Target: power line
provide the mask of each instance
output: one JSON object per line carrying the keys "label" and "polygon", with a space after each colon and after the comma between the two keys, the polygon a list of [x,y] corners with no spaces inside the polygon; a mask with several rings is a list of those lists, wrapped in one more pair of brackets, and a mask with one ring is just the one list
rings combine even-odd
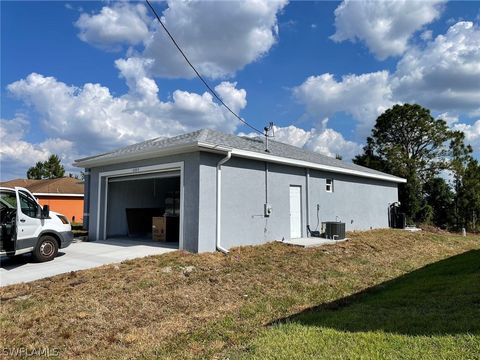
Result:
{"label": "power line", "polygon": [[212,89],[206,81],[200,74],[189,60],[176,41],[164,24],[155,10],[148,0],[145,0],[161,25],[176,47],[188,64],[193,70],[197,76],[203,83],[208,90],[224,107],[240,121],[247,126],[260,134],[265,135],[262,131],[251,125],[234,112],[229,106],[225,104],[221,98],[218,95],[214,89]]}

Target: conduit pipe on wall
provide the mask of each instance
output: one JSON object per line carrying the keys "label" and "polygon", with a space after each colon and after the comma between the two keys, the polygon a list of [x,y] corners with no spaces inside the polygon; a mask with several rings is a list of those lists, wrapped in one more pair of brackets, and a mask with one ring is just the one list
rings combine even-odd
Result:
{"label": "conduit pipe on wall", "polygon": [[[306,220],[307,226],[307,230],[309,226],[310,216],[310,203],[309,199],[310,177],[310,170],[308,167],[306,170],[306,214],[307,222]],[[308,230],[306,234],[308,238],[309,236]]]}
{"label": "conduit pipe on wall", "polygon": [[216,198],[217,202],[216,207],[216,249],[224,253],[228,253],[228,250],[221,246],[221,166],[228,161],[231,157],[231,151],[228,151],[226,156],[220,160],[217,164],[216,173],[217,171],[216,192]]}
{"label": "conduit pipe on wall", "polygon": [[92,171],[88,168],[86,168],[84,174],[84,199],[83,220],[83,229],[87,231],[88,231],[89,227],[90,197],[90,183],[91,175],[90,172]]}
{"label": "conduit pipe on wall", "polygon": [[265,162],[265,204],[267,204],[269,203],[268,198],[268,180],[269,170],[269,166],[268,162]]}

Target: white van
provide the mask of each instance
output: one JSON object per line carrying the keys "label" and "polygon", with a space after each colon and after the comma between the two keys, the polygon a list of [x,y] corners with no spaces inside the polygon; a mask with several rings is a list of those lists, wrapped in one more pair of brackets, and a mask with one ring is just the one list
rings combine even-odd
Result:
{"label": "white van", "polygon": [[61,214],[50,211],[48,205],[42,207],[31,193],[26,189],[18,187],[13,188],[0,187],[0,223],[1,227],[0,240],[0,255],[14,256],[31,252],[35,260],[42,262],[51,260],[58,254],[58,249],[67,247],[73,241],[73,234],[71,230],[71,226],[67,218]]}

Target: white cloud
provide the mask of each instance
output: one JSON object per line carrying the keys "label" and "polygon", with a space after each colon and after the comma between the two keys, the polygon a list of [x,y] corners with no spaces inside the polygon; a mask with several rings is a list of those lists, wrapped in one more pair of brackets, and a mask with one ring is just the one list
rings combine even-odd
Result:
{"label": "white cloud", "polygon": [[241,109],[245,108],[247,104],[246,97],[246,91],[243,89],[236,89],[237,82],[230,82],[224,81],[219,84],[215,89],[216,92],[225,103],[231,108],[233,112],[238,113]]}
{"label": "white cloud", "polygon": [[332,129],[325,129],[321,131],[311,131],[311,135],[304,147],[309,150],[317,152],[334,158],[337,154],[342,156],[344,160],[350,160],[357,154],[361,153],[362,147],[360,144],[345,139],[342,134]]}
{"label": "white cloud", "polygon": [[473,147],[475,153],[480,156],[480,120],[476,120],[472,125],[461,123],[455,124],[452,129],[456,130],[463,131],[465,135],[465,142]]}
{"label": "white cloud", "polygon": [[[73,143],[75,149],[81,149],[82,156],[108,150],[119,146],[146,140],[158,136],[171,136],[205,127],[212,128],[231,133],[238,127],[238,121],[221,106],[213,101],[212,96],[208,93],[199,94],[176,90],[172,96],[172,101],[163,102],[158,99],[158,88],[155,81],[146,77],[142,72],[136,72],[136,62],[116,62],[131,87],[130,92],[122,96],[113,96],[107,88],[98,84],[87,83],[80,87],[70,86],[53,78],[34,73],[9,85],[8,90],[15,96],[33,107],[40,116],[43,127],[48,134]],[[246,91],[235,87],[235,83],[223,82],[214,88],[227,104],[239,113],[246,105]]]}
{"label": "white cloud", "polygon": [[148,70],[151,66],[154,60],[135,57],[133,57],[126,59],[119,59],[114,62],[120,72],[120,76],[125,79],[131,95],[150,103],[150,104],[158,102],[158,95],[159,89],[155,81],[147,76]]}
{"label": "white cloud", "polygon": [[17,116],[14,118],[9,120],[5,119],[0,119],[0,151],[2,162],[2,174],[4,171],[4,166],[8,166],[8,162],[13,161],[17,161],[22,164],[31,164],[46,158],[47,154],[42,150],[23,140],[29,129],[29,122],[24,116]]}
{"label": "white cloud", "polygon": [[427,30],[423,32],[422,32],[420,36],[421,39],[425,41],[427,41],[431,40],[433,36],[433,32],[431,30]]}
{"label": "white cloud", "polygon": [[71,170],[72,166],[69,166],[73,159],[72,155],[72,142],[56,138],[49,138],[39,143],[30,143],[25,138],[29,131],[29,122],[23,115],[18,115],[14,118],[9,120],[5,119],[0,119],[0,144],[1,166],[1,176],[2,180],[7,180],[26,176],[26,170],[37,162],[46,160],[50,154],[57,154],[61,158],[67,169]]}
{"label": "white cloud", "polygon": [[417,102],[432,109],[440,111],[452,111],[480,113],[480,29],[471,22],[460,22],[451,26],[445,35],[439,35],[424,48],[413,48],[406,52],[404,56],[399,62],[392,81],[392,87],[396,98],[406,102]]}
{"label": "white cloud", "polygon": [[[230,76],[248,64],[257,60],[267,53],[276,42],[278,33],[277,15],[286,4],[287,0],[254,0],[233,2],[229,1],[172,1],[167,2],[167,8],[163,11],[162,20],[183,50],[202,75],[214,78]],[[116,4],[103,7],[100,13],[94,15],[82,14],[76,24],[80,31],[79,38],[101,48],[118,50],[120,44],[135,45],[144,42],[144,49],[133,52],[135,57],[151,59],[149,70],[151,76],[193,78],[195,75],[158,23],[147,16],[145,7],[141,4]]]}
{"label": "white cloud", "polygon": [[[286,127],[274,127],[274,132],[275,136],[274,140],[292,145],[322,154],[327,156],[334,157],[337,155],[341,155],[345,161],[351,160],[353,157],[361,152],[362,146],[359,144],[345,139],[342,134],[332,129],[327,128],[323,129],[319,129],[313,128],[308,131],[291,125]],[[258,137],[257,133],[244,134],[239,134],[251,137]]]}
{"label": "white cloud", "polygon": [[132,4],[119,2],[115,3],[111,6],[104,6],[98,14],[92,14],[82,13],[74,25],[79,29],[79,38],[83,41],[106,50],[117,51],[121,50],[123,44],[134,45],[138,44],[145,40],[149,34],[149,29],[148,25],[151,21],[147,16],[147,10],[143,4]]}
{"label": "white cloud", "polygon": [[[167,27],[200,73],[211,78],[218,78],[232,75],[246,65],[257,60],[269,51],[276,41],[278,29],[277,24],[277,14],[286,4],[285,0],[277,1],[257,0],[253,1],[232,2],[222,1],[218,2],[206,1],[194,2],[168,1],[168,7],[163,13],[163,20]],[[154,75],[165,77],[182,77],[191,78],[195,76],[163,30],[159,28],[157,23],[157,29],[147,41],[143,56],[155,60],[152,70]]]}
{"label": "white cloud", "polygon": [[410,39],[414,33],[420,30],[426,25],[437,19],[442,11],[443,0],[432,0],[428,1],[416,0],[404,0],[386,1],[370,0],[360,1],[344,0],[335,11],[335,21],[336,33],[330,37],[335,41],[340,42],[347,40],[364,42],[371,52],[378,58],[382,60],[390,56],[397,56],[403,54],[406,50]]}
{"label": "white cloud", "polygon": [[65,3],[65,8],[69,10],[81,12],[83,12],[83,7],[79,6],[80,7],[75,7],[71,4],[69,3]]}
{"label": "white cloud", "polygon": [[352,115],[361,136],[371,129],[377,116],[395,103],[417,103],[441,114],[438,116],[445,119],[450,127],[458,123],[459,114],[464,118],[479,116],[480,112],[480,29],[471,22],[460,22],[451,26],[445,35],[440,35],[430,41],[423,47],[414,47],[407,50],[397,65],[395,72],[381,71],[356,75],[346,75],[337,81],[332,74],[327,73],[317,76],[310,76],[301,84],[292,90],[296,99],[305,106],[305,112],[308,117],[319,119],[330,117],[336,113],[344,112]]}
{"label": "white cloud", "polygon": [[[301,128],[291,125],[286,127],[280,127],[274,126],[274,130],[275,138],[274,140],[292,145],[303,148],[309,139],[311,135],[311,131],[307,131]],[[252,136],[258,136],[258,134],[252,133]]]}
{"label": "white cloud", "polygon": [[307,114],[312,117],[319,119],[323,119],[329,117],[338,112],[344,112],[353,116],[358,122],[363,130],[368,129],[372,126],[376,117],[393,104],[392,95],[389,82],[389,75],[387,70],[359,75],[349,75],[343,76],[341,80],[337,81],[332,74],[327,73],[317,76],[311,76],[305,80],[302,84],[293,89],[293,93],[296,99],[301,103],[305,105]]}
{"label": "white cloud", "polygon": [[435,118],[445,120],[448,126],[452,126],[459,121],[459,116],[448,112],[445,112],[440,114]]}

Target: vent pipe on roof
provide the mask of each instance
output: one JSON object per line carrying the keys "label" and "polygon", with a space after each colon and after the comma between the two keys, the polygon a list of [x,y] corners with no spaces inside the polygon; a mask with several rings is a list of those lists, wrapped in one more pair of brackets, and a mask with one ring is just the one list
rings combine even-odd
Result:
{"label": "vent pipe on roof", "polygon": [[[265,144],[266,148],[265,147],[265,152],[270,152],[269,148],[268,147],[268,139],[271,135],[273,138],[274,134],[274,123],[270,121],[269,126],[264,127]],[[269,134],[270,131],[272,131],[272,135]]]}

